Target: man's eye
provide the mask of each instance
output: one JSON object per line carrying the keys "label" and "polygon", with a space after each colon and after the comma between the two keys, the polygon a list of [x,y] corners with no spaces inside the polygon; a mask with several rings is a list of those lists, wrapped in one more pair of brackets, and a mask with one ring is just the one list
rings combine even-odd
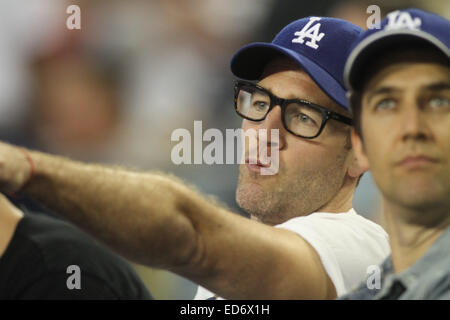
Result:
{"label": "man's eye", "polygon": [[265,111],[268,105],[266,102],[262,101],[256,101],[254,102],[253,103],[253,108],[257,109],[259,111]]}
{"label": "man's eye", "polygon": [[297,117],[299,121],[306,123],[312,121],[312,119],[306,115],[304,114],[299,114]]}
{"label": "man's eye", "polygon": [[380,110],[387,110],[392,109],[396,106],[396,102],[392,99],[384,99],[375,104],[375,109]]}
{"label": "man's eye", "polygon": [[429,103],[428,103],[431,108],[445,108],[450,106],[450,101],[448,98],[442,97],[435,97],[431,99],[430,98]]}
{"label": "man's eye", "polygon": [[295,118],[299,124],[314,125],[316,125],[316,123],[312,118],[307,115],[303,113],[298,113]]}

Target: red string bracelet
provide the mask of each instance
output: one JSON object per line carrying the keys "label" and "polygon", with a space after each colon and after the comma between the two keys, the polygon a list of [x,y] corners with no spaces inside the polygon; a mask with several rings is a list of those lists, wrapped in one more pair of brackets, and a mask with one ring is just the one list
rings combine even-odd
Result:
{"label": "red string bracelet", "polygon": [[30,166],[30,172],[28,177],[19,189],[9,194],[13,197],[18,197],[18,193],[19,193],[25,189],[26,187],[30,182],[35,173],[35,166],[34,162],[28,152],[27,152],[23,149],[17,149],[19,150],[24,154]]}

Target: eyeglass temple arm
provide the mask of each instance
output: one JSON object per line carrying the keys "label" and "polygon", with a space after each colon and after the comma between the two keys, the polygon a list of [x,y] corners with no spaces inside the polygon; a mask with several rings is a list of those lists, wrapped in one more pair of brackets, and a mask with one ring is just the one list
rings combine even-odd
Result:
{"label": "eyeglass temple arm", "polygon": [[329,113],[329,117],[332,119],[342,122],[349,125],[353,125],[353,121],[352,119],[347,117],[330,111]]}

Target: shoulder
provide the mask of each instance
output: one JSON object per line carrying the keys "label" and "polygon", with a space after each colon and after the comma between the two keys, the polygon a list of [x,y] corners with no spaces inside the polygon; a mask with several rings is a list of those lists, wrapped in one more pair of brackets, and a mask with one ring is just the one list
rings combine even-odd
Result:
{"label": "shoulder", "polygon": [[345,213],[314,213],[307,216],[294,218],[276,227],[289,230],[297,234],[309,243],[319,255],[327,273],[333,281],[339,295],[343,294],[363,280],[368,266],[380,264],[388,255],[390,251],[388,237],[383,228],[371,221],[357,214],[353,209]]}
{"label": "shoulder", "polygon": [[358,214],[352,208],[350,211],[342,213],[330,213],[318,212],[305,216],[293,218],[277,226],[277,227],[287,229],[296,232],[296,231],[305,230],[322,234],[327,237],[338,234],[349,236],[369,238],[375,238],[384,240],[384,242],[388,242],[388,236],[385,230],[378,224]]}

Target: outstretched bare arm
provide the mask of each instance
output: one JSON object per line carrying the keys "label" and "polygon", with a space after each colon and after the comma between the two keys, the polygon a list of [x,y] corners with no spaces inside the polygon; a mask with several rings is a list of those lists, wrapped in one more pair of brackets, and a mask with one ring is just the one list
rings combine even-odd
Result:
{"label": "outstretched bare arm", "polygon": [[[268,299],[335,298],[336,292],[325,271],[315,250],[299,236],[289,231],[270,227],[234,214],[212,200],[200,195],[192,188],[173,177],[157,173],[139,173],[121,169],[81,163],[60,157],[28,151],[35,165],[35,174],[24,190],[27,194],[76,224],[126,257],[136,262],[170,270],[197,282],[226,298]],[[30,169],[25,156],[18,148],[0,142],[0,186],[5,190],[15,190],[25,182]]]}

